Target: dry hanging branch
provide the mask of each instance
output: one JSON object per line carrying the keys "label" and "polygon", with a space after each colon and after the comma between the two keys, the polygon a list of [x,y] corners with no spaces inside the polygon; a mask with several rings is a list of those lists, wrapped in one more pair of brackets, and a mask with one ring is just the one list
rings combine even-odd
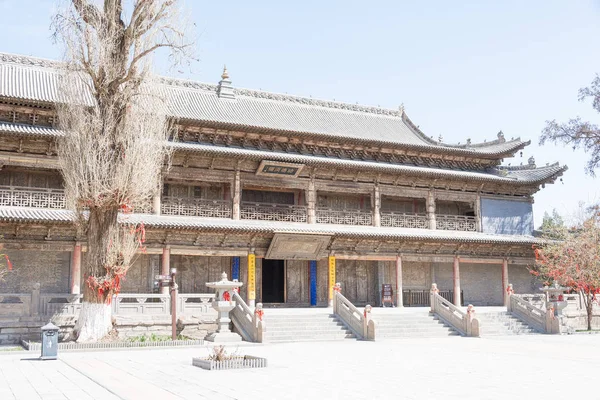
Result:
{"label": "dry hanging branch", "polygon": [[[148,207],[152,198],[159,190],[161,171],[170,153],[164,143],[169,133],[165,92],[151,74],[152,54],[160,48],[168,49],[176,62],[189,56],[190,44],[186,43],[176,0],[104,0],[101,6],[90,0],[71,0],[54,18],[55,36],[65,47],[65,64],[61,81],[62,100],[56,105],[60,128],[66,133],[59,143],[59,159],[68,203],[77,213],[79,226],[87,236],[88,247],[84,269],[87,284],[84,288],[84,307],[76,327],[80,340],[97,340],[110,329],[110,298],[117,293],[134,256],[143,242],[144,227],[127,227],[118,224],[119,214]],[[103,315],[89,317],[85,304],[95,304],[93,313]]]}

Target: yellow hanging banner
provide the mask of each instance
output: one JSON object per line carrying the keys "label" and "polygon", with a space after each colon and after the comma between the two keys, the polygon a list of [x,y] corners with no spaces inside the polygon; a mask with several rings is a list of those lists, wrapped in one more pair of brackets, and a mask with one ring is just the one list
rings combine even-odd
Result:
{"label": "yellow hanging banner", "polygon": [[329,270],[329,277],[328,281],[329,285],[328,284],[329,290],[329,295],[328,299],[331,300],[333,299],[333,286],[335,285],[336,273],[336,260],[334,256],[329,256],[328,260]]}
{"label": "yellow hanging banner", "polygon": [[256,272],[255,274],[256,264],[256,258],[255,254],[249,254],[248,257],[248,300],[256,300],[256,282],[255,278]]}

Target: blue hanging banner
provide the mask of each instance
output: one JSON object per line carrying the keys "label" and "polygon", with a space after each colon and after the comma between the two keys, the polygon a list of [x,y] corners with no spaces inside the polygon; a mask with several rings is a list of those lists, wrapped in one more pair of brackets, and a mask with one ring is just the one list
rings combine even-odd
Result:
{"label": "blue hanging banner", "polygon": [[312,260],[309,262],[310,270],[310,305],[312,306],[316,306],[317,304],[317,261]]}
{"label": "blue hanging banner", "polygon": [[232,268],[231,279],[233,280],[237,279],[239,282],[240,276],[240,257],[232,257]]}

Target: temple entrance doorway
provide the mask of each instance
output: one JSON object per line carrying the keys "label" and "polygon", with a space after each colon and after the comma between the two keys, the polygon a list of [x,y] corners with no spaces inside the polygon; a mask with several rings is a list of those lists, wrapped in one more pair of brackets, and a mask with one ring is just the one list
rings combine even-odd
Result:
{"label": "temple entrance doorway", "polygon": [[262,266],[262,303],[285,303],[285,260],[263,259]]}

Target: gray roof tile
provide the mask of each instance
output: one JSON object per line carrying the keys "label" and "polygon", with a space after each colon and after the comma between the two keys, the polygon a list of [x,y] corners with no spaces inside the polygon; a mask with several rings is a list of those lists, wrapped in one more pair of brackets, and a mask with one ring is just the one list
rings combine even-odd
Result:
{"label": "gray roof tile", "polygon": [[[130,214],[119,216],[122,223],[138,224],[142,223],[149,227],[168,229],[214,231],[226,231],[244,233],[295,233],[332,235],[342,237],[361,237],[377,239],[417,239],[437,241],[521,244],[531,244],[543,242],[538,238],[532,236],[498,235],[475,232],[449,231],[405,228],[395,228],[321,224],[310,224],[264,221],[201,218],[201,217],[163,216],[147,214]],[[74,218],[74,212],[67,210],[57,210],[11,207],[0,207],[0,221],[7,222],[37,223],[46,222],[71,223]]]}
{"label": "gray roof tile", "polygon": [[[162,78],[161,90],[168,100],[172,115],[179,118],[235,127],[246,127],[291,132],[328,137],[338,139],[367,141],[431,149],[435,151],[485,155],[495,157],[513,153],[529,143],[518,140],[506,141],[502,139],[478,145],[450,145],[436,142],[426,136],[400,111],[273,93],[246,89],[234,88],[235,99],[219,98],[216,85],[176,79]],[[23,56],[0,53],[0,97],[53,103],[59,99],[59,79],[56,70],[59,62]]]}

